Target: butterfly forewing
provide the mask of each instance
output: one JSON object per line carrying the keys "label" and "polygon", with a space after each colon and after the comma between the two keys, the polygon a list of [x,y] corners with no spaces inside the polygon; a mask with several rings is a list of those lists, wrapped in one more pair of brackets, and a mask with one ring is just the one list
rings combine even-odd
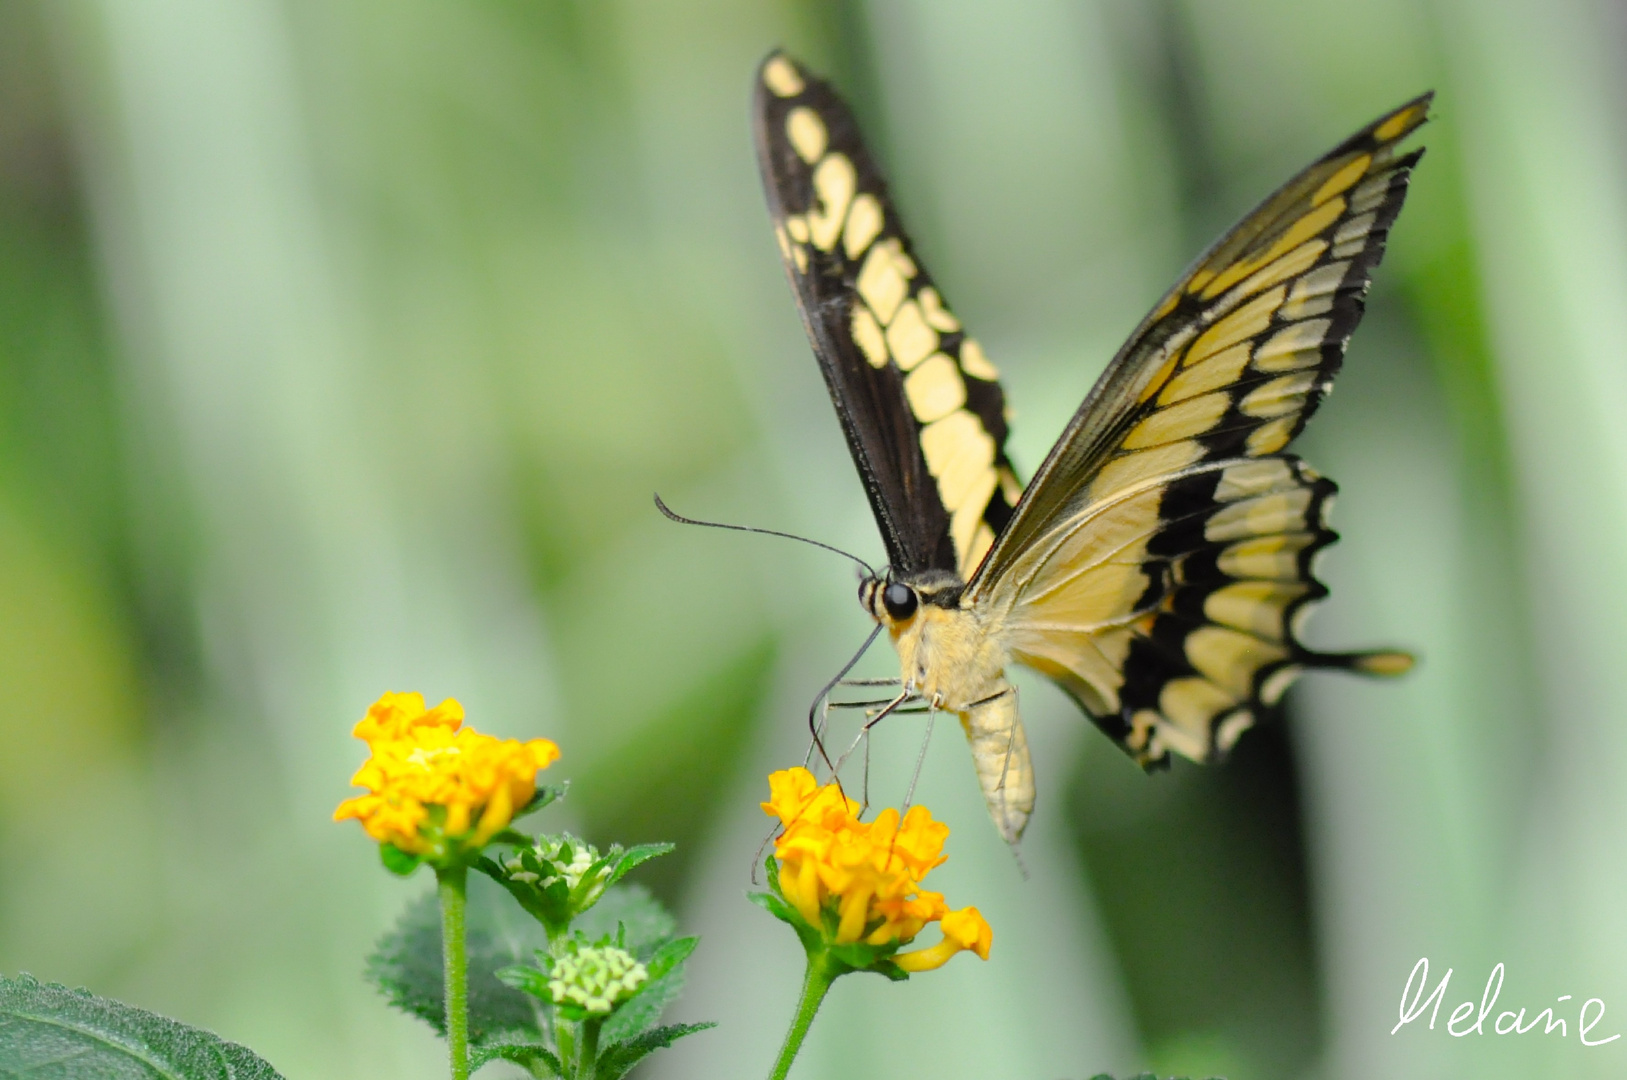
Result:
{"label": "butterfly forewing", "polygon": [[1107,731],[1146,764],[1162,760],[1170,748],[1201,761],[1227,748],[1306,666],[1344,664],[1379,670],[1404,666],[1400,655],[1330,656],[1307,651],[1295,634],[1296,617],[1327,591],[1312,574],[1311,557],[1335,538],[1323,519],[1334,486],[1282,451],[1298,434],[1332,383],[1420,151],[1397,156],[1394,145],[1426,119],[1428,95],[1374,122],[1283,186],[1193,265],[1120,351],[1048,457],[966,592],[964,603],[997,613],[1015,656],[1062,682]]}
{"label": "butterfly forewing", "polygon": [[1021,492],[1005,453],[1005,403],[996,370],[950,310],[916,256],[851,113],[833,90],[783,54],[775,53],[760,68],[755,98],[757,153],[779,244],[800,310],[895,570],[906,574],[935,568],[969,576],[1008,521]]}

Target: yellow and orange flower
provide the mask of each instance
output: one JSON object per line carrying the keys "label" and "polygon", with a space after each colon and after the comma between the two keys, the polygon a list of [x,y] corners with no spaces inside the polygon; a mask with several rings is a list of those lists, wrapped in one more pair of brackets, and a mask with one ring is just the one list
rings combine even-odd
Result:
{"label": "yellow and orange flower", "polygon": [[475,850],[508,825],[516,811],[530,801],[535,792],[535,775],[559,757],[559,749],[550,739],[502,740],[463,726],[464,709],[452,698],[427,711],[421,693],[384,693],[352,731],[369,745],[372,754],[351,780],[369,792],[340,803],[333,820],[357,819],[372,838],[415,855],[448,855],[452,849]]}
{"label": "yellow and orange flower", "polygon": [[924,875],[945,860],[942,849],[950,828],[933,820],[925,806],[913,806],[903,818],[890,807],[869,824],[858,820],[859,804],[846,797],[837,783],[820,786],[807,768],[795,768],[770,774],[770,801],[761,804],[766,814],[779,817],[783,827],[775,846],[780,892],[810,926],[824,929],[824,912],[831,909],[838,918],[833,944],[864,942],[875,947],[909,943],[928,923],[938,922],[945,938],[938,946],[893,955],[892,960],[907,971],[926,971],[940,966],[957,953],[968,949],[986,960],[993,932],[974,906],[950,912],[941,894],[919,888]]}

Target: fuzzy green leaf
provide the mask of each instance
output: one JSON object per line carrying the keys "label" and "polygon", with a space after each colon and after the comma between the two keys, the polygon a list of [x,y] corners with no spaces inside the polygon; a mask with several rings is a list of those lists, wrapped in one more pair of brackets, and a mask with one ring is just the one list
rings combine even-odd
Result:
{"label": "fuzzy green leaf", "polygon": [[[528,964],[537,949],[547,949],[547,939],[540,926],[516,910],[500,889],[480,878],[470,878],[466,914],[469,1004],[469,1034],[471,1046],[514,1032],[541,1038],[545,1023],[530,998],[497,978],[499,969]],[[381,938],[368,960],[366,975],[395,1006],[425,1021],[444,1037],[444,1000],[439,905],[434,891],[412,902],[392,929]]]}
{"label": "fuzzy green leaf", "polygon": [[651,843],[636,845],[621,853],[610,871],[607,883],[613,885],[632,869],[645,862],[675,850],[675,845],[670,843]]}
{"label": "fuzzy green leaf", "polygon": [[683,962],[693,951],[699,939],[691,936],[670,941],[659,948],[646,964],[650,979],[631,997],[620,1005],[604,1023],[600,1038],[607,1044],[630,1039],[650,1029],[658,1023],[663,1013],[680,994],[684,984]]}
{"label": "fuzzy green leaf", "polygon": [[549,1048],[540,1044],[524,1043],[494,1042],[470,1049],[469,1062],[471,1072],[492,1061],[500,1059],[519,1065],[535,1076],[565,1077],[566,1073],[557,1055]]}
{"label": "fuzzy green leaf", "polygon": [[42,984],[25,974],[14,980],[0,977],[0,1077],[72,1078],[76,1077],[143,1078],[159,1076],[191,1080],[283,1080],[275,1069],[247,1049],[207,1032],[134,1007],[55,984]]}
{"label": "fuzzy green leaf", "polygon": [[655,1050],[669,1046],[678,1039],[693,1033],[715,1027],[715,1023],[709,1023],[671,1025],[653,1029],[611,1046],[602,1052],[598,1060],[597,1069],[598,1080],[618,1080],[643,1058]]}

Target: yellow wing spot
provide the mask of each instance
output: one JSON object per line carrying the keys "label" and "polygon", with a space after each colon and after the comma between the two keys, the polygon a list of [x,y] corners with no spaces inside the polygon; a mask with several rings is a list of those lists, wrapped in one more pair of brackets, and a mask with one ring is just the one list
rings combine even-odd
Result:
{"label": "yellow wing spot", "polygon": [[812,165],[822,157],[828,144],[828,136],[825,124],[813,109],[803,106],[791,110],[786,119],[787,136],[799,156],[805,163]]}
{"label": "yellow wing spot", "polygon": [[1181,363],[1184,356],[1178,347],[1172,347],[1171,343],[1166,343],[1163,347],[1166,352],[1165,358],[1141,388],[1137,398],[1138,403],[1144,403],[1169,382],[1172,374]]}
{"label": "yellow wing spot", "polygon": [[[1187,293],[1197,293],[1216,277],[1216,271],[1212,269],[1204,269],[1195,273],[1187,284]],[[1173,302],[1169,306],[1173,308]],[[1172,296],[1171,300],[1176,299]]]}
{"label": "yellow wing spot", "polygon": [[889,356],[884,336],[880,326],[874,316],[862,302],[858,301],[852,305],[850,322],[853,339],[859,346],[869,364],[876,369],[884,368],[888,364]]}
{"label": "yellow wing spot", "polygon": [[783,55],[776,55],[765,64],[762,73],[763,82],[775,95],[783,98],[793,96],[802,92],[805,87],[804,81],[792,63]]}
{"label": "yellow wing spot", "polygon": [[1008,505],[1015,507],[1020,500],[1022,493],[1022,487],[1014,473],[1010,469],[1002,467],[998,471],[998,476],[1000,489]]}
{"label": "yellow wing spot", "polygon": [[996,486],[996,479],[992,470],[986,470],[975,478],[974,485],[963,493],[961,502],[951,514],[950,531],[951,540],[957,555],[958,567],[967,572],[974,564],[972,551],[979,534],[988,528],[982,517]]}
{"label": "yellow wing spot", "polygon": [[1224,468],[1213,498],[1220,502],[1234,502],[1264,494],[1284,486],[1293,481],[1293,474],[1287,462],[1276,459],[1260,461],[1248,461]]}
{"label": "yellow wing spot", "polygon": [[801,215],[794,215],[787,218],[785,222],[785,229],[791,239],[800,245],[809,241],[809,228],[806,218]]}
{"label": "yellow wing spot", "polygon": [[958,410],[921,429],[920,444],[930,472],[938,481],[940,498],[951,512],[963,504],[967,495],[979,482],[982,474],[990,470],[995,459],[995,442],[974,415],[964,410]]}
{"label": "yellow wing spot", "polygon": [[806,248],[799,245],[794,247],[792,253],[798,273],[806,273],[808,269],[809,259]]}
{"label": "yellow wing spot", "polygon": [[1371,163],[1371,155],[1362,154],[1349,162],[1338,170],[1323,183],[1312,197],[1312,207],[1319,206],[1329,198],[1342,193],[1363,176]]}
{"label": "yellow wing spot", "polygon": [[1217,322],[1196,339],[1186,355],[1186,365],[1195,364],[1222,350],[1260,333],[1268,327],[1275,311],[1286,295],[1286,285],[1280,285],[1237,309]]}
{"label": "yellow wing spot", "polygon": [[1288,298],[1277,314],[1284,320],[1295,320],[1323,314],[1332,309],[1333,295],[1342,283],[1348,270],[1349,262],[1345,260],[1331,263],[1311,271],[1297,280],[1291,288]]}
{"label": "yellow wing spot", "polygon": [[1215,745],[1221,753],[1229,752],[1243,733],[1255,724],[1255,718],[1252,712],[1246,709],[1238,709],[1227,715],[1218,726],[1215,733]]}
{"label": "yellow wing spot", "polygon": [[1400,111],[1380,124],[1373,132],[1374,138],[1381,142],[1390,142],[1400,137],[1420,120],[1421,107],[1415,106]]}
{"label": "yellow wing spot", "polygon": [[940,420],[959,409],[966,402],[966,390],[957,367],[949,357],[937,352],[904,378],[904,390],[912,411],[917,420],[924,425]]}
{"label": "yellow wing spot", "polygon": [[962,339],[959,351],[960,364],[966,374],[984,381],[994,382],[999,378],[999,371],[987,358],[979,343],[974,339],[967,337]]}
{"label": "yellow wing spot", "polygon": [[1274,453],[1286,446],[1292,437],[1294,427],[1298,419],[1294,414],[1269,421],[1251,432],[1245,441],[1245,453],[1251,456],[1260,456]]}
{"label": "yellow wing spot", "polygon": [[1258,271],[1237,287],[1236,295],[1239,299],[1250,296],[1285,279],[1298,275],[1310,268],[1328,247],[1328,243],[1320,239],[1313,239],[1299,246]]}
{"label": "yellow wing spot", "polygon": [[1388,193],[1392,176],[1388,173],[1381,173],[1362,183],[1351,195],[1351,212],[1358,214],[1377,209]]}
{"label": "yellow wing spot", "polygon": [[1265,664],[1286,658],[1283,648],[1265,643],[1249,634],[1225,627],[1203,626],[1189,634],[1184,643],[1184,650],[1191,665],[1235,699],[1242,700],[1252,695],[1254,673]]}
{"label": "yellow wing spot", "polygon": [[[969,544],[964,550],[958,565],[965,572],[980,565],[992,546],[995,536],[991,527],[979,517],[977,528]],[[962,576],[971,576],[964,572]]]}
{"label": "yellow wing spot", "polygon": [[775,236],[783,257],[787,260],[792,258],[790,240],[783,222],[775,225]]}
{"label": "yellow wing spot", "polygon": [[898,237],[890,237],[872,245],[854,284],[861,296],[883,325],[889,323],[908,294],[909,280],[914,274],[913,262],[902,254],[902,247]]}
{"label": "yellow wing spot", "polygon": [[1320,350],[1331,326],[1331,319],[1321,318],[1293,324],[1279,331],[1257,348],[1253,356],[1253,366],[1260,371],[1271,372],[1293,370],[1319,363],[1321,358]]}
{"label": "yellow wing spot", "polygon": [[1404,652],[1378,652],[1359,657],[1356,663],[1357,668],[1365,673],[1382,676],[1398,676],[1409,672],[1416,662],[1413,656]]}
{"label": "yellow wing spot", "polygon": [[1232,578],[1291,581],[1299,579],[1299,555],[1314,539],[1313,534],[1297,532],[1252,538],[1232,544],[1225,548],[1217,560],[1218,569]]}
{"label": "yellow wing spot", "polygon": [[1180,299],[1180,293],[1178,290],[1168,295],[1153,312],[1151,320],[1156,321],[1164,317],[1174,310]]}
{"label": "yellow wing spot", "polygon": [[937,333],[929,327],[919,305],[913,300],[908,300],[900,305],[886,332],[886,339],[893,358],[901,370],[908,372],[936,351],[939,339]]}
{"label": "yellow wing spot", "polygon": [[1302,531],[1306,523],[1305,516],[1310,504],[1311,493],[1307,488],[1245,500],[1224,506],[1211,516],[1205,525],[1205,538],[1212,542],[1223,542],[1270,534]]}
{"label": "yellow wing spot", "polygon": [[1261,684],[1259,695],[1262,702],[1269,706],[1275,706],[1304,669],[1300,666],[1291,664],[1279,668],[1271,673]]}
{"label": "yellow wing spot", "polygon": [[1141,421],[1130,431],[1121,444],[1126,449],[1135,450],[1169,443],[1199,435],[1211,429],[1226,412],[1230,402],[1229,396],[1220,390],[1159,409]]}
{"label": "yellow wing spot", "polygon": [[832,153],[821,160],[814,170],[812,180],[820,205],[807,213],[811,241],[822,250],[832,250],[840,233],[856,188],[856,172],[850,160],[844,154]]}
{"label": "yellow wing spot", "polygon": [[1344,258],[1355,255],[1364,247],[1367,236],[1376,218],[1376,212],[1369,212],[1350,219],[1342,224],[1333,236],[1333,252],[1336,257]]}
{"label": "yellow wing spot", "polygon": [[1104,466],[1090,485],[1090,497],[1097,500],[1141,481],[1176,471],[1201,459],[1204,452],[1202,446],[1196,442],[1188,440],[1119,455]]}
{"label": "yellow wing spot", "polygon": [[1160,732],[1171,747],[1186,756],[1201,761],[1206,755],[1210,721],[1215,715],[1236,705],[1237,701],[1205,678],[1186,678],[1173,680],[1166,684],[1159,696],[1160,710],[1171,724]]}
{"label": "yellow wing spot", "polygon": [[1305,594],[1307,587],[1302,581],[1253,581],[1235,582],[1211,593],[1204,601],[1204,614],[1210,621],[1274,641],[1281,641],[1284,637],[1284,612],[1291,603]]}
{"label": "yellow wing spot", "polygon": [[1212,299],[1264,266],[1325,230],[1345,212],[1346,204],[1342,197],[1335,197],[1300,217],[1264,252],[1252,258],[1236,262],[1217,275],[1202,292],[1204,299]]}
{"label": "yellow wing spot", "polygon": [[927,321],[932,327],[947,334],[961,329],[961,324],[947,309],[936,289],[931,286],[926,286],[919,291],[918,298]]}
{"label": "yellow wing spot", "polygon": [[1304,406],[1306,394],[1316,382],[1317,372],[1313,369],[1280,376],[1261,385],[1246,395],[1239,405],[1240,411],[1249,416],[1263,419],[1274,418],[1296,412]]}
{"label": "yellow wing spot", "polygon": [[884,226],[884,212],[878,198],[868,193],[861,193],[854,199],[843,233],[843,244],[847,257],[851,260],[856,260],[879,234]]}
{"label": "yellow wing spot", "polygon": [[1167,405],[1230,385],[1240,376],[1250,359],[1249,344],[1245,342],[1227,349],[1183,370],[1170,381],[1158,398],[1159,405]]}

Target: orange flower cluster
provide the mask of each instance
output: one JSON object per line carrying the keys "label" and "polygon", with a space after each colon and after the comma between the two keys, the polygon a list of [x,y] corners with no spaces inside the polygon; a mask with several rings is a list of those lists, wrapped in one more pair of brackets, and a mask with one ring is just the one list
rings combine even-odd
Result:
{"label": "orange flower cluster", "polygon": [[935,947],[895,955],[892,960],[909,972],[936,969],[959,951],[970,950],[987,960],[993,932],[975,907],[949,912],[942,895],[918,887],[927,873],[946,859],[941,852],[950,828],[933,820],[925,806],[915,806],[901,819],[890,807],[869,824],[858,820],[859,806],[834,783],[820,786],[808,770],[799,767],[770,774],[771,801],[761,804],[766,814],[780,818],[783,828],[775,847],[781,893],[811,927],[824,928],[823,911],[833,907],[837,917],[836,944],[862,941],[875,946],[910,942],[928,923],[939,922],[945,940]]}
{"label": "orange flower cluster", "polygon": [[333,814],[336,821],[355,817],[373,839],[419,856],[441,853],[447,842],[468,850],[476,849],[509,824],[515,811],[526,804],[535,793],[535,774],[559,758],[559,749],[551,740],[502,740],[462,726],[465,710],[452,698],[427,711],[421,693],[385,693],[354,728],[352,734],[368,743],[372,754],[352,778],[352,784],[366,788],[370,793],[345,800]]}

